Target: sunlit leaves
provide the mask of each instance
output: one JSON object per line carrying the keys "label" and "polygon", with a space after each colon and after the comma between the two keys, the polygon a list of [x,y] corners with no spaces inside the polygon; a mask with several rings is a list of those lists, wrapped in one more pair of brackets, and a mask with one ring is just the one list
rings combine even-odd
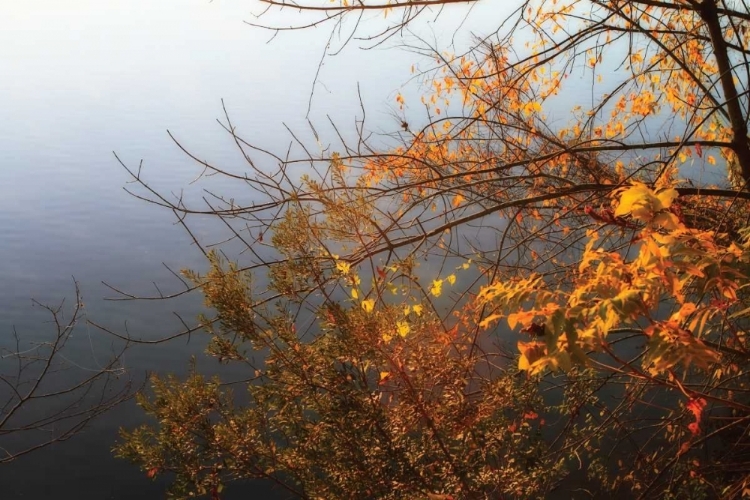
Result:
{"label": "sunlit leaves", "polygon": [[657,374],[681,365],[683,367],[694,367],[706,369],[721,359],[720,355],[714,350],[709,348],[691,332],[683,328],[675,321],[668,321],[664,322],[656,322],[644,330],[649,339],[648,344],[649,348],[644,360],[644,364],[651,373]]}
{"label": "sunlit leaves", "polygon": [[433,280],[432,285],[429,291],[432,296],[436,297],[440,297],[441,293],[442,295],[442,290],[443,280]]}
{"label": "sunlit leaves", "polygon": [[[677,191],[673,189],[668,189],[655,193],[645,185],[641,184],[636,184],[624,190],[621,196],[619,204],[615,212],[615,216],[621,216],[629,214],[635,218],[644,222],[651,221],[658,212],[668,209],[671,205],[673,200],[677,197]],[[674,229],[676,225],[672,224],[668,229]]]}
{"label": "sunlit leaves", "polygon": [[[750,257],[733,244],[723,249],[713,233],[688,230],[671,210],[678,194],[674,188],[666,188],[655,191],[639,182],[617,192],[616,217],[630,216],[640,221],[643,225],[630,258],[602,249],[600,236],[595,232],[587,233],[589,240],[583,253],[573,287],[568,291],[546,291],[540,275],[511,282],[498,282],[483,288],[477,297],[480,304],[491,304],[498,308],[479,323],[485,329],[505,315],[511,330],[521,326],[521,331],[542,331],[545,342],[522,343],[520,367],[535,373],[545,370],[569,367],[571,361],[586,363],[585,352],[602,350],[611,331],[647,320],[643,333],[650,340],[643,364],[651,373],[658,374],[677,367],[706,369],[721,359],[719,353],[698,338],[706,332],[706,324],[717,311],[706,304],[699,305],[686,299],[691,290],[714,293],[731,301],[736,301],[736,281],[716,277],[717,270],[729,269]],[[680,305],[669,321],[657,320],[653,316],[664,300],[671,300]],[[712,269],[713,279],[708,276],[707,269]],[[750,279],[743,275],[744,282]]]}
{"label": "sunlit leaves", "polygon": [[524,104],[523,109],[523,113],[528,116],[537,113],[541,112],[542,108],[541,104],[536,101],[531,101]]}
{"label": "sunlit leaves", "polygon": [[397,332],[399,336],[404,337],[408,335],[411,330],[410,324],[404,321],[398,321],[396,325]]}
{"label": "sunlit leaves", "polygon": [[[496,321],[503,317],[503,314],[491,314],[489,315],[479,322],[479,327],[485,329],[487,328]],[[513,322],[513,326],[511,328],[515,327],[515,322]],[[511,322],[511,320],[508,321]]]}
{"label": "sunlit leaves", "polygon": [[345,275],[348,275],[351,267],[349,263],[342,261],[337,261],[336,264],[336,269],[340,272]]}
{"label": "sunlit leaves", "polygon": [[541,342],[519,342],[517,346],[520,354],[519,356],[518,367],[521,370],[528,371],[535,373],[539,371],[539,361],[543,359],[546,355],[546,345]]}

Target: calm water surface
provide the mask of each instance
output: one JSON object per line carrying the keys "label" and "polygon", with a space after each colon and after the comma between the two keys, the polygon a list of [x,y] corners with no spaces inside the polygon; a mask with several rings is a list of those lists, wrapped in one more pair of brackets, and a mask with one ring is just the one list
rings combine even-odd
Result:
{"label": "calm water surface", "polygon": [[[104,280],[132,293],[154,293],[153,281],[166,291],[178,288],[162,262],[174,268],[203,268],[202,255],[168,212],[134,199],[122,190],[129,178],[112,157],[113,149],[133,168],[143,158],[145,176],[157,189],[200,195],[200,187],[188,185],[200,171],[167,137],[167,128],[201,157],[241,173],[243,164],[231,140],[214,121],[222,115],[220,99],[224,99],[240,132],[256,143],[277,151],[285,149],[290,139],[281,122],[298,131],[306,128],[305,116],[312,81],[329,32],[290,33],[267,45],[269,34],[243,24],[259,6],[248,2],[210,2],[206,0],[107,0],[26,0],[22,2],[0,0],[0,281],[0,305],[0,347],[9,345],[13,326],[25,339],[41,339],[52,332],[43,311],[32,305],[31,298],[50,304],[73,298],[73,276],[82,288],[87,316],[107,326],[142,338],[155,339],[181,329],[172,310],[191,318],[200,310],[200,297],[189,297],[167,304],[104,301],[114,294],[100,283]],[[113,458],[110,451],[121,425],[132,427],[144,419],[132,403],[100,419],[75,438],[0,467],[3,499],[29,498],[86,499],[164,498],[164,484],[147,479],[135,467]],[[407,79],[414,56],[405,51],[349,51],[325,61],[310,117],[320,121],[328,115],[349,127],[358,113],[357,81],[368,110],[371,128],[395,129],[393,96]],[[132,349],[124,360],[134,379],[148,371],[184,373],[189,356],[202,350],[199,338],[151,348]],[[80,324],[74,335],[71,356],[83,360],[83,368],[92,369],[107,356],[107,341],[97,331]],[[228,497],[273,498],[262,484],[230,488]],[[206,241],[222,237],[221,226],[193,219],[195,230]],[[236,185],[213,181],[209,187],[247,203],[249,194]],[[210,371],[215,367],[211,360],[199,357],[198,366]]]}

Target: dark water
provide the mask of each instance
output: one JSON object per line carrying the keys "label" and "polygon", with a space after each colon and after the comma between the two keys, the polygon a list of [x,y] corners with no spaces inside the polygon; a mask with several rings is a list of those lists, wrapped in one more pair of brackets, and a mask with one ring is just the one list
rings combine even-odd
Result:
{"label": "dark water", "polygon": [[[220,100],[224,100],[241,135],[273,151],[285,151],[291,139],[283,123],[307,137],[306,113],[313,79],[330,32],[288,33],[267,45],[270,34],[242,24],[258,6],[205,0],[75,0],[69,3],[53,0],[0,1],[0,284],[0,348],[11,344],[13,326],[26,341],[44,339],[52,333],[48,315],[30,300],[51,304],[73,300],[73,276],[83,292],[86,318],[144,339],[157,339],[183,328],[173,311],[192,319],[201,308],[201,297],[187,296],[171,302],[110,302],[103,299],[115,295],[101,280],[134,294],[154,294],[154,282],[166,293],[180,288],[163,263],[175,269],[204,267],[204,258],[170,212],[135,199],[123,191],[130,178],[114,159],[113,150],[132,168],[144,159],[144,175],[151,185],[164,192],[185,190],[187,198],[198,201],[203,187],[235,197],[239,203],[252,203],[252,192],[234,182],[214,179],[191,186],[201,170],[170,141],[166,129],[200,157],[240,174],[246,168],[231,139],[214,121],[224,117]],[[133,428],[145,418],[130,402],[99,419],[72,439],[0,467],[2,499],[163,499],[165,483],[148,479],[136,468],[110,454],[120,426]],[[393,98],[401,90],[410,102],[419,103],[419,84],[410,81],[410,65],[419,59],[407,51],[390,48],[358,51],[355,43],[347,52],[324,61],[310,116],[318,130],[334,138],[326,125],[329,115],[346,134],[361,115],[358,88],[367,110],[368,128],[376,132],[397,130],[400,115]],[[184,374],[191,355],[198,355],[198,369],[216,371],[214,361],[201,356],[203,346],[199,335],[164,345],[130,349],[124,360],[129,376],[140,381],[147,371]],[[81,321],[69,346],[70,356],[86,371],[106,360],[111,339]],[[226,498],[275,498],[265,484],[230,486]],[[222,225],[193,217],[190,224],[203,242],[224,238]],[[483,14],[476,8],[471,19],[478,30],[502,17],[495,6]],[[452,30],[426,23],[425,39],[452,37]],[[463,21],[465,10],[452,10],[442,18],[455,26]],[[418,103],[409,113],[421,117]],[[325,140],[318,147],[340,147]],[[471,24],[461,28],[468,39]]]}
{"label": "dark water", "polygon": [[[288,33],[267,45],[271,33],[242,24],[261,8],[248,3],[199,0],[76,0],[67,3],[56,0],[0,1],[0,284],[0,349],[12,346],[14,327],[25,342],[42,341],[54,333],[47,312],[32,304],[32,298],[46,304],[73,303],[73,276],[80,285],[85,305],[84,318],[143,339],[157,339],[183,328],[173,311],[190,320],[201,310],[201,297],[189,296],[170,302],[110,302],[103,299],[116,295],[100,282],[105,281],[132,294],[154,294],[154,282],[166,293],[180,288],[163,263],[175,269],[204,267],[203,256],[168,211],[135,199],[123,191],[130,178],[114,159],[113,150],[132,168],[143,158],[145,177],[152,186],[164,192],[185,190],[188,199],[199,200],[204,187],[235,197],[238,203],[252,203],[252,194],[245,187],[216,179],[197,185],[190,185],[201,170],[170,141],[166,129],[200,157],[240,174],[246,167],[228,135],[214,122],[223,116],[223,98],[241,135],[273,151],[286,151],[291,138],[283,124],[309,138],[306,114],[314,77],[330,32],[326,30]],[[2,499],[164,499],[165,482],[149,480],[135,467],[111,455],[120,425],[131,428],[145,419],[132,402],[119,406],[71,439],[1,466]],[[356,51],[356,41],[348,51],[324,61],[309,116],[323,134],[330,116],[346,135],[361,114],[359,95],[367,107],[368,128],[376,132],[399,129],[394,98],[398,91],[417,93],[418,84],[401,90],[416,56],[402,49]],[[141,381],[147,371],[185,374],[190,356],[196,355],[199,370],[216,371],[216,362],[201,356],[203,346],[199,335],[164,345],[130,349],[123,360],[129,377]],[[109,355],[112,339],[80,321],[65,353],[78,367],[78,375],[99,368]],[[229,487],[226,498],[275,498],[266,485],[256,483]],[[221,225],[192,217],[191,226],[203,242],[223,238]],[[0,442],[0,446],[21,446],[40,436],[17,435]],[[428,21],[425,33],[430,39],[453,35]],[[460,15],[446,18],[454,27],[464,19],[465,9]],[[317,147],[339,148],[325,140]],[[66,384],[63,372],[53,383]],[[284,26],[293,20],[275,17]],[[6,368],[9,358],[2,358],[0,368]]]}
{"label": "dark water", "polygon": [[[193,319],[202,306],[200,297],[190,296],[168,303],[111,302],[102,299],[116,295],[102,284],[102,280],[135,294],[153,294],[155,281],[164,292],[176,290],[179,285],[162,263],[175,269],[204,267],[203,257],[169,212],[134,199],[122,190],[130,179],[111,154],[114,149],[133,168],[143,158],[145,176],[153,186],[166,192],[183,190],[197,200],[204,185],[248,204],[251,194],[240,186],[214,179],[198,187],[189,184],[201,171],[168,139],[168,128],[192,151],[237,173],[246,168],[230,139],[214,121],[222,116],[221,99],[225,101],[236,125],[250,139],[271,149],[285,151],[290,140],[283,123],[296,130],[307,129],[305,118],[312,81],[329,33],[291,34],[268,46],[269,34],[243,24],[256,6],[199,0],[151,2],[144,0],[87,1],[28,0],[22,3],[0,0],[0,289],[0,347],[10,346],[14,326],[24,341],[41,341],[53,333],[47,314],[30,299],[53,305],[73,298],[73,277],[81,284],[86,318],[141,338],[155,339],[182,329],[172,311]],[[120,426],[133,427],[145,418],[131,402],[99,419],[74,438],[0,467],[2,499],[96,499],[163,498],[165,483],[148,479],[136,468],[110,454]],[[323,121],[327,115],[350,126],[359,110],[356,82],[361,82],[362,98],[375,110],[369,119],[391,124],[389,107],[399,83],[409,78],[409,53],[363,55],[352,51],[326,62],[311,117]],[[197,337],[156,347],[131,349],[124,359],[128,375],[139,381],[147,371],[185,373],[190,355],[198,355],[198,369],[215,370],[214,361],[201,357],[202,341]],[[111,339],[80,322],[66,353],[84,371],[96,369],[107,357]],[[226,498],[274,498],[264,485],[253,484],[230,488]],[[204,242],[223,237],[220,225],[192,218],[193,229]],[[21,446],[30,435],[0,441],[0,446]]]}

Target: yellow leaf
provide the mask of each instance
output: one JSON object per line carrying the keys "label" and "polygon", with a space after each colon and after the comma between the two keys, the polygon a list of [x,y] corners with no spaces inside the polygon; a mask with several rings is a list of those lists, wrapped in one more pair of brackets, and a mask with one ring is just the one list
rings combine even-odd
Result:
{"label": "yellow leaf", "polygon": [[390,376],[390,372],[386,371],[382,371],[381,373],[380,371],[380,380],[382,381],[386,379]]}
{"label": "yellow leaf", "polygon": [[495,321],[501,318],[503,316],[500,314],[493,314],[487,317],[479,323],[480,328],[487,328],[491,322]]}
{"label": "yellow leaf", "polygon": [[410,312],[411,310],[411,306],[407,305],[404,309],[403,312],[406,317]]}
{"label": "yellow leaf", "polygon": [[673,201],[678,195],[677,191],[673,189],[669,189],[663,190],[656,194],[646,185],[640,183],[636,183],[622,192],[620,196],[620,202],[615,212],[615,216],[621,216],[630,214],[635,218],[647,222],[651,220],[655,212],[669,208]]}
{"label": "yellow leaf", "polygon": [[[527,327],[531,325],[534,319],[537,314],[535,311],[525,311],[521,310],[521,311],[514,313],[509,314],[507,320],[510,328],[515,329],[519,324],[524,327]],[[554,303],[549,305],[554,306]]]}
{"label": "yellow leaf", "polygon": [[650,190],[644,184],[635,184],[623,192],[620,197],[620,202],[615,212],[615,216],[622,216],[631,213],[635,207],[648,203],[648,198],[652,195]]}
{"label": "yellow leaf", "polygon": [[661,209],[667,209],[671,206],[673,202],[678,196],[678,192],[674,189],[669,189],[663,190],[657,193],[657,197],[661,204]]}
{"label": "yellow leaf", "polygon": [[446,279],[450,285],[454,285],[456,281],[456,277],[455,274],[452,274],[446,277]]}
{"label": "yellow leaf", "polygon": [[518,369],[522,371],[526,371],[529,369],[530,365],[529,361],[523,354],[519,357],[518,368]]}
{"label": "yellow leaf", "polygon": [[540,103],[536,101],[530,101],[524,105],[524,114],[529,115],[536,112],[536,113],[541,112],[542,108]]}
{"label": "yellow leaf", "polygon": [[710,155],[708,155],[707,158],[708,163],[712,165],[715,165],[716,163],[716,161],[714,157]]}
{"label": "yellow leaf", "polygon": [[417,316],[421,316],[423,312],[423,306],[419,304],[415,305],[414,305],[412,309]]}
{"label": "yellow leaf", "polygon": [[518,366],[520,370],[530,370],[533,364],[535,363],[546,355],[546,349],[544,343],[534,342],[529,343],[525,342],[519,342],[517,344],[520,354]]}
{"label": "yellow leaf", "polygon": [[356,289],[352,289],[351,294],[351,295],[353,299],[357,299],[359,296],[359,295]]}
{"label": "yellow leaf", "polygon": [[408,335],[410,331],[410,327],[408,323],[404,321],[400,321],[398,322],[397,323],[397,333],[402,337],[406,337],[406,335]]}
{"label": "yellow leaf", "polygon": [[366,299],[361,302],[361,306],[364,311],[368,313],[372,312],[374,308],[375,303],[373,299]]}
{"label": "yellow leaf", "polygon": [[653,223],[662,227],[668,230],[673,230],[678,228],[680,223],[678,218],[672,213],[668,212],[663,212],[656,215],[653,220]]}
{"label": "yellow leaf", "polygon": [[441,280],[434,280],[431,288],[429,292],[435,297],[439,297],[441,295],[442,291],[442,287],[443,281]]}
{"label": "yellow leaf", "polygon": [[336,269],[342,273],[343,274],[348,274],[350,271],[350,264],[346,262],[342,261],[337,261],[336,264]]}

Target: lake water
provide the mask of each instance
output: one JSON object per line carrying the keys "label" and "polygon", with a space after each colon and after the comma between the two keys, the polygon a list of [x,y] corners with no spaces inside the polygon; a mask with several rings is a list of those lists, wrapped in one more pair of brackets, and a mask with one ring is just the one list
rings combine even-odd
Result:
{"label": "lake water", "polygon": [[[293,130],[306,131],[305,115],[313,80],[329,31],[288,33],[267,45],[271,34],[242,24],[261,8],[255,4],[201,0],[73,0],[65,3],[58,0],[0,0],[0,261],[0,305],[0,346],[8,346],[14,326],[25,340],[39,340],[52,333],[49,317],[30,299],[53,305],[73,298],[73,276],[81,285],[87,318],[144,339],[160,338],[182,328],[172,311],[191,319],[200,310],[201,298],[193,295],[169,303],[104,301],[115,294],[100,282],[105,281],[134,294],[153,294],[155,281],[165,292],[178,287],[163,262],[175,269],[204,267],[203,257],[169,212],[135,199],[123,191],[129,177],[113,158],[113,149],[131,167],[143,159],[145,177],[157,189],[200,195],[200,188],[189,184],[201,171],[168,139],[167,129],[201,157],[240,172],[244,165],[231,140],[214,120],[223,116],[220,99],[224,100],[241,135],[272,150],[284,151],[290,139],[283,122]],[[110,455],[120,425],[131,427],[144,419],[134,404],[124,404],[70,440],[0,467],[2,498],[105,499],[164,498],[164,483],[147,479],[138,469]],[[322,122],[327,115],[350,129],[360,111],[357,96],[358,81],[372,130],[396,129],[394,98],[400,86],[410,78],[409,68],[415,56],[404,50],[351,50],[324,61],[310,117]],[[199,338],[155,347],[132,349],[125,359],[126,369],[137,380],[149,371],[184,373],[190,355],[202,352]],[[70,355],[90,370],[107,357],[107,339],[81,322],[74,334]],[[206,241],[222,237],[219,225],[194,219],[197,235]],[[263,485],[230,488],[228,498],[254,493],[263,498],[273,498]],[[234,184],[212,182],[217,192],[231,192],[244,203],[248,195]],[[213,370],[213,360],[198,357],[198,367]]]}
{"label": "lake water", "polygon": [[[168,211],[133,198],[122,189],[130,180],[111,152],[135,169],[142,158],[146,180],[161,192],[185,192],[188,199],[199,200],[203,186],[234,197],[238,203],[252,203],[252,192],[235,182],[212,178],[205,183],[190,184],[202,171],[168,138],[167,129],[195,155],[240,174],[246,167],[233,142],[215,120],[223,117],[222,98],[240,135],[270,150],[284,152],[290,142],[288,127],[310,139],[306,116],[313,81],[330,32],[326,29],[284,33],[268,45],[271,33],[243,24],[262,8],[251,2],[195,0],[23,0],[0,0],[0,274],[1,286],[0,348],[10,345],[14,326],[24,340],[40,340],[52,333],[48,315],[30,300],[51,304],[73,299],[73,276],[80,283],[87,317],[121,333],[126,328],[135,338],[158,339],[183,328],[173,311],[190,320],[202,308],[200,295],[186,296],[171,302],[127,302],[103,300],[115,295],[102,281],[134,294],[155,294],[154,282],[167,294],[180,286],[163,264],[176,268],[204,269],[204,257]],[[70,440],[0,467],[2,499],[164,499],[165,482],[150,480],[135,467],[111,455],[119,426],[132,428],[145,418],[132,402],[104,416]],[[367,110],[368,129],[377,133],[399,130],[401,113],[394,101],[400,91],[407,99],[409,121],[422,116],[418,81],[412,81],[411,64],[425,70],[431,63],[393,45],[360,52],[355,41],[345,52],[324,60],[309,116],[324,137],[333,137],[326,125],[329,115],[347,135],[361,114],[358,89]],[[216,371],[216,362],[201,355],[203,344],[198,335],[157,346],[135,347],[126,354],[125,365],[133,379],[142,379],[146,371],[184,374],[193,354],[201,371]],[[106,360],[110,339],[82,322],[75,331],[68,353],[86,371]],[[456,38],[457,50],[470,40],[471,32],[488,33],[504,15],[490,2],[478,4]],[[424,40],[450,41],[469,8],[452,5],[437,23],[428,18],[419,31]],[[191,226],[204,243],[226,237],[218,222],[192,217]],[[264,484],[230,486],[225,498],[275,498]],[[268,18],[287,26],[297,19],[291,12],[284,18]],[[23,444],[0,437],[0,446]],[[589,91],[588,81],[572,93]]]}

